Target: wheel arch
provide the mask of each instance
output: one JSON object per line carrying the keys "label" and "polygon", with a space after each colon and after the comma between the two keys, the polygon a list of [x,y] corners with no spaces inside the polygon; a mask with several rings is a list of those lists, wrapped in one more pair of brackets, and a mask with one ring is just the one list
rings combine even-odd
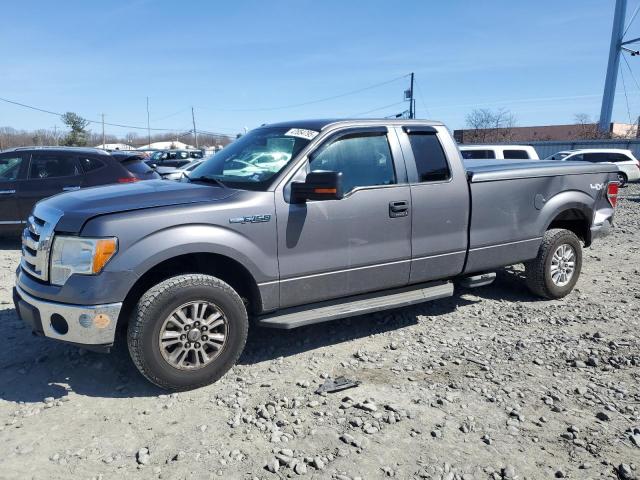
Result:
{"label": "wheel arch", "polygon": [[195,273],[211,275],[227,283],[238,293],[245,303],[249,313],[259,313],[262,309],[262,296],[256,280],[248,268],[237,260],[221,254],[204,251],[184,253],[167,257],[155,263],[140,275],[129,291],[124,301],[119,321],[119,328],[127,326],[131,312],[139,298],[148,290],[155,285],[166,279],[177,275]]}
{"label": "wheel arch", "polygon": [[571,231],[588,247],[591,243],[591,226],[593,215],[592,205],[594,201],[590,196],[582,192],[576,191],[567,191],[555,196],[546,203],[543,208],[540,216],[543,220],[543,227],[541,230],[541,234],[551,229],[558,228],[562,228]]}

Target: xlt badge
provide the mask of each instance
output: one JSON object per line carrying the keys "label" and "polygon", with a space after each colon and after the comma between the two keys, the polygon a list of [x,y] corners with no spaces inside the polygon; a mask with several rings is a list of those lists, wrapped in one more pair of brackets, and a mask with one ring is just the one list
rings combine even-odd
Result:
{"label": "xlt badge", "polygon": [[270,214],[264,214],[262,215],[256,215],[231,218],[230,217],[229,222],[233,224],[236,223],[244,224],[245,223],[259,223],[268,222],[272,219]]}

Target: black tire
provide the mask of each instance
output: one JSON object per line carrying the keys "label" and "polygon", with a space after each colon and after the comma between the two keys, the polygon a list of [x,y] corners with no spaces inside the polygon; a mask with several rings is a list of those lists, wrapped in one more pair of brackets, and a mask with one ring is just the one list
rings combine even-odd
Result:
{"label": "black tire", "polygon": [[[127,341],[131,358],[138,369],[149,381],[162,388],[172,390],[188,390],[211,384],[221,378],[237,361],[244,348],[248,332],[248,319],[246,309],[239,295],[226,283],[215,277],[199,274],[186,274],[170,278],[154,286],[141,297],[132,313],[127,332]],[[225,321],[225,342],[211,363],[194,370],[181,370],[164,358],[160,345],[160,334],[166,319],[179,307],[195,300],[212,303],[223,314]]]}
{"label": "black tire", "polygon": [[[577,236],[571,231],[563,229],[550,229],[545,233],[536,258],[530,261],[525,263],[526,283],[531,292],[538,296],[549,299],[558,299],[563,297],[571,292],[578,280],[581,271],[582,259],[582,250],[581,243]],[[551,267],[554,253],[563,245],[567,245],[572,248],[575,256],[573,273],[568,282],[564,285],[559,285],[552,279]]]}
{"label": "black tire", "polygon": [[621,188],[626,187],[626,185],[628,181],[628,179],[625,173],[621,172],[618,172],[617,174],[619,186]]}

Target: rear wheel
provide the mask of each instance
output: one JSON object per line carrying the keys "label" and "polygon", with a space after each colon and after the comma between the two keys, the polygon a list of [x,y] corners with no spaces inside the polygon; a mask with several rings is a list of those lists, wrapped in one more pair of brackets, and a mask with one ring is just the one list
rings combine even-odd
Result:
{"label": "rear wheel", "polygon": [[551,229],[545,233],[536,258],[524,264],[528,288],[536,295],[550,299],[562,298],[571,292],[577,282],[581,271],[582,257],[582,252],[580,240],[573,232],[563,229]]}
{"label": "rear wheel", "polygon": [[200,387],[217,381],[234,365],[244,348],[248,331],[248,322],[246,309],[238,294],[226,283],[212,276],[197,274],[188,274],[170,278],[153,287],[142,296],[135,309],[128,327],[128,345],[132,359],[142,374],[153,383],[163,388],[174,390],[185,390]]}
{"label": "rear wheel", "polygon": [[622,172],[618,172],[617,174],[619,186],[621,187],[625,187],[627,182],[628,182],[627,176],[623,173]]}

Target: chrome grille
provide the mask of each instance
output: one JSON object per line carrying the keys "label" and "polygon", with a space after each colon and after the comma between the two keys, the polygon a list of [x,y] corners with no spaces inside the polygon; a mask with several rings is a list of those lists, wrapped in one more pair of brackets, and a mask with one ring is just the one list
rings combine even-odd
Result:
{"label": "chrome grille", "polygon": [[36,278],[44,281],[48,281],[49,259],[51,246],[53,239],[55,226],[60,217],[56,215],[48,218],[36,212],[28,218],[27,226],[24,230],[22,236],[22,251],[21,268],[30,275]]}

